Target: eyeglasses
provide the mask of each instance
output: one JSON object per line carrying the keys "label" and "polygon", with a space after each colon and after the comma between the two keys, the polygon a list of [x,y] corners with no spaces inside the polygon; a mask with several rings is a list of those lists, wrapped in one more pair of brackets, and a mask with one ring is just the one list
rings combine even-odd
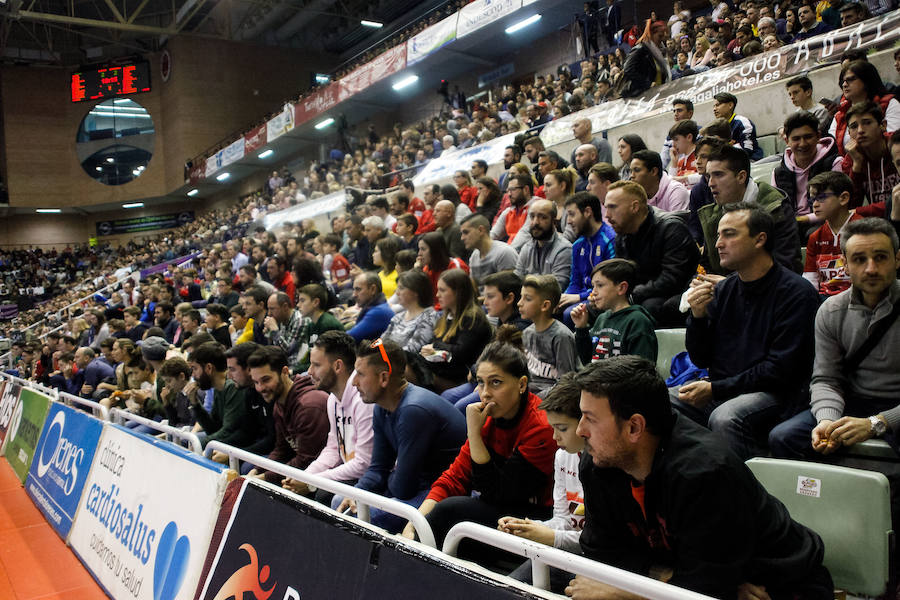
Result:
{"label": "eyeglasses", "polygon": [[371,348],[378,348],[380,352],[381,356],[388,367],[388,375],[390,376],[392,373],[392,366],[386,351],[383,345],[383,341],[380,337],[371,344]]}
{"label": "eyeglasses", "polygon": [[516,187],[514,186],[508,186],[507,190],[510,191],[518,190],[523,189],[521,186]]}
{"label": "eyeglasses", "polygon": [[853,75],[848,75],[844,77],[843,82],[846,83],[851,83],[859,79],[855,76]]}

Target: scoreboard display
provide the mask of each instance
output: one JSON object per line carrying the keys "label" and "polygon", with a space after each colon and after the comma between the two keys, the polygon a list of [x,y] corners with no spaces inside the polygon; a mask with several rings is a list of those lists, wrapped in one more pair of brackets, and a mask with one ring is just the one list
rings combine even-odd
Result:
{"label": "scoreboard display", "polygon": [[75,73],[71,77],[71,102],[77,102],[117,97],[150,91],[150,69],[149,62],[138,62],[126,64],[107,66]]}

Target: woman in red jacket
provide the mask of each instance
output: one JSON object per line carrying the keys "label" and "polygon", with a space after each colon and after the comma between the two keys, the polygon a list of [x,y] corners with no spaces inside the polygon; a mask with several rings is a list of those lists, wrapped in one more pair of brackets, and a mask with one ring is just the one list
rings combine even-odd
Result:
{"label": "woman in red jacket", "polygon": [[886,123],[886,133],[892,133],[900,128],[900,105],[894,95],[888,94],[877,68],[866,60],[855,60],[842,69],[839,78],[839,82],[842,92],[837,111],[830,126],[828,133],[835,138],[839,154],[843,155],[847,153],[845,146],[850,140],[847,125],[846,114],[852,105],[860,102],[873,101],[881,107]]}
{"label": "woman in red jacket", "polygon": [[[451,526],[463,521],[470,521],[494,527],[499,518],[507,514],[515,514],[534,519],[547,519],[551,511],[552,472],[556,445],[545,413],[537,408],[541,399],[528,391],[528,373],[527,358],[520,350],[507,343],[493,342],[485,348],[477,363],[477,389],[481,400],[466,407],[467,439],[455,461],[435,482],[419,510],[429,520],[439,548]],[[404,531],[405,536],[412,538],[415,530],[409,523]]]}

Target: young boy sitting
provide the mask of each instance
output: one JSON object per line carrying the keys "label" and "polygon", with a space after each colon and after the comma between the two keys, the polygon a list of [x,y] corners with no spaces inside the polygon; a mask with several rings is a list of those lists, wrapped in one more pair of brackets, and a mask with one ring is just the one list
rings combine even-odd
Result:
{"label": "young boy sitting", "polygon": [[506,324],[511,324],[522,330],[531,325],[530,321],[523,319],[519,313],[518,306],[522,285],[522,280],[514,271],[508,270],[491,274],[483,279],[483,305],[487,314],[496,327]]}
{"label": "young boy sitting", "polygon": [[206,310],[205,325],[207,330],[213,338],[227,349],[232,346],[232,341],[228,326],[230,314],[228,308],[224,305],[216,303],[206,305]]}
{"label": "young boy sitting", "polygon": [[576,352],[574,334],[561,322],[552,317],[561,297],[561,290],[558,281],[554,275],[528,275],[523,282],[520,299],[518,304],[521,316],[532,321],[532,325],[525,328],[523,332],[523,343],[528,361],[528,365],[531,378],[529,382],[531,390],[541,398],[557,382],[562,374],[577,370],[581,365]]}
{"label": "young boy sitting", "polygon": [[[545,413],[554,433],[554,438],[559,448],[556,452],[554,462],[553,517],[546,521],[536,521],[509,516],[502,517],[498,522],[499,530],[543,544],[575,553],[580,553],[579,540],[584,523],[584,504],[583,489],[578,475],[581,456],[586,441],[575,432],[581,417],[579,388],[575,383],[575,372],[565,373],[538,407]],[[556,569],[551,569],[551,591],[561,592],[571,577]],[[527,561],[509,575],[517,580],[531,583],[531,562]]]}
{"label": "young boy sitting", "polygon": [[320,335],[326,331],[333,330],[344,331],[344,327],[334,315],[324,309],[328,301],[328,293],[321,284],[307,284],[299,289],[297,307],[303,317],[310,320],[306,330],[306,337],[301,333],[301,345],[305,344],[307,349],[293,370],[298,373],[305,373],[309,367],[309,351]]}
{"label": "young boy sitting", "polygon": [[669,175],[689,188],[699,181],[701,176],[698,172],[696,164],[696,143],[699,132],[697,123],[692,120],[683,120],[675,123],[669,131],[669,135],[673,142],[671,150],[671,160],[669,164]]}
{"label": "young boy sitting", "polygon": [[593,289],[588,299],[601,313],[596,319],[592,328],[588,331],[589,315],[585,303],[573,309],[571,316],[576,328],[574,336],[580,360],[586,364],[615,356],[632,354],[641,356],[656,363],[658,351],[653,319],[642,306],[630,304],[629,295],[637,274],[636,264],[628,259],[614,258],[597,264],[593,269],[591,278]]}
{"label": "young boy sitting", "polygon": [[342,242],[336,234],[328,234],[322,237],[322,249],[325,257],[331,256],[330,274],[331,282],[337,290],[350,280],[350,265],[346,258],[339,251]]}
{"label": "young boy sitting", "polygon": [[809,236],[803,277],[815,286],[822,299],[840,293],[850,287],[850,279],[845,270],[840,243],[841,232],[848,222],[862,218],[859,214],[850,214],[849,205],[853,192],[853,182],[846,174],[832,171],[826,171],[813,177],[808,184],[808,197],[812,203],[813,213],[825,223]]}

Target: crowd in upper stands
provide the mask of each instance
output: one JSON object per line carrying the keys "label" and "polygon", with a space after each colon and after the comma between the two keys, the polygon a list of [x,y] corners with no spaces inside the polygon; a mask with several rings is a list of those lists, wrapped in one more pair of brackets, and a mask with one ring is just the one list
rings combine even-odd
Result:
{"label": "crowd in upper stands", "polygon": [[[365,148],[297,176],[274,171],[263,202],[252,197],[225,213],[207,215],[174,236],[204,253],[190,264],[132,279],[44,339],[17,341],[13,347],[13,371],[21,377],[197,432],[205,443],[218,441],[415,506],[427,519],[440,543],[455,522],[473,521],[721,598],[833,597],[820,537],[792,520],[742,465],[750,457],[821,458],[874,437],[892,441],[898,429],[900,268],[900,107],[881,74],[862,53],[844,57],[836,101],[818,105],[808,76],[793,77],[783,88],[798,110],[786,116],[781,132],[787,147],[770,176],[751,178],[751,162],[762,157],[752,113],[731,93],[716,94],[712,114],[696,114],[689,99],[673,100],[673,123],[666,140],[645,140],[635,132],[613,141],[594,136],[585,118],[572,123],[577,146],[567,158],[545,147],[535,127],[553,111],[603,99],[603,60],[585,62],[576,95],[566,77],[539,79],[491,107],[461,105],[450,123],[366,138]],[[347,185],[371,189],[374,178],[404,167],[413,150],[426,156],[477,138],[506,122],[531,131],[506,149],[503,174],[495,180],[480,159],[455,174],[453,183],[420,188],[399,175],[393,192],[356,195],[322,232],[311,219],[274,230],[240,228],[270,208],[283,208]],[[755,37],[775,18],[776,37],[824,31],[831,17],[870,10],[861,4],[766,6],[750,1],[734,11],[714,2],[713,34],[731,17]],[[641,42],[654,60],[670,33],[707,36],[706,20],[698,23],[677,6],[660,37],[652,16]],[[344,511],[356,509],[354,502],[246,463],[242,471]],[[658,328],[685,327],[685,349],[665,383],[656,371]],[[553,588],[576,598],[608,597],[602,584],[556,573]],[[372,510],[372,523],[414,538],[415,527],[394,515]],[[722,53],[753,52],[753,39],[724,41]],[[492,554],[473,547],[467,556],[496,567]],[[529,581],[527,563],[512,576]],[[622,164],[612,165],[613,144]]]}

